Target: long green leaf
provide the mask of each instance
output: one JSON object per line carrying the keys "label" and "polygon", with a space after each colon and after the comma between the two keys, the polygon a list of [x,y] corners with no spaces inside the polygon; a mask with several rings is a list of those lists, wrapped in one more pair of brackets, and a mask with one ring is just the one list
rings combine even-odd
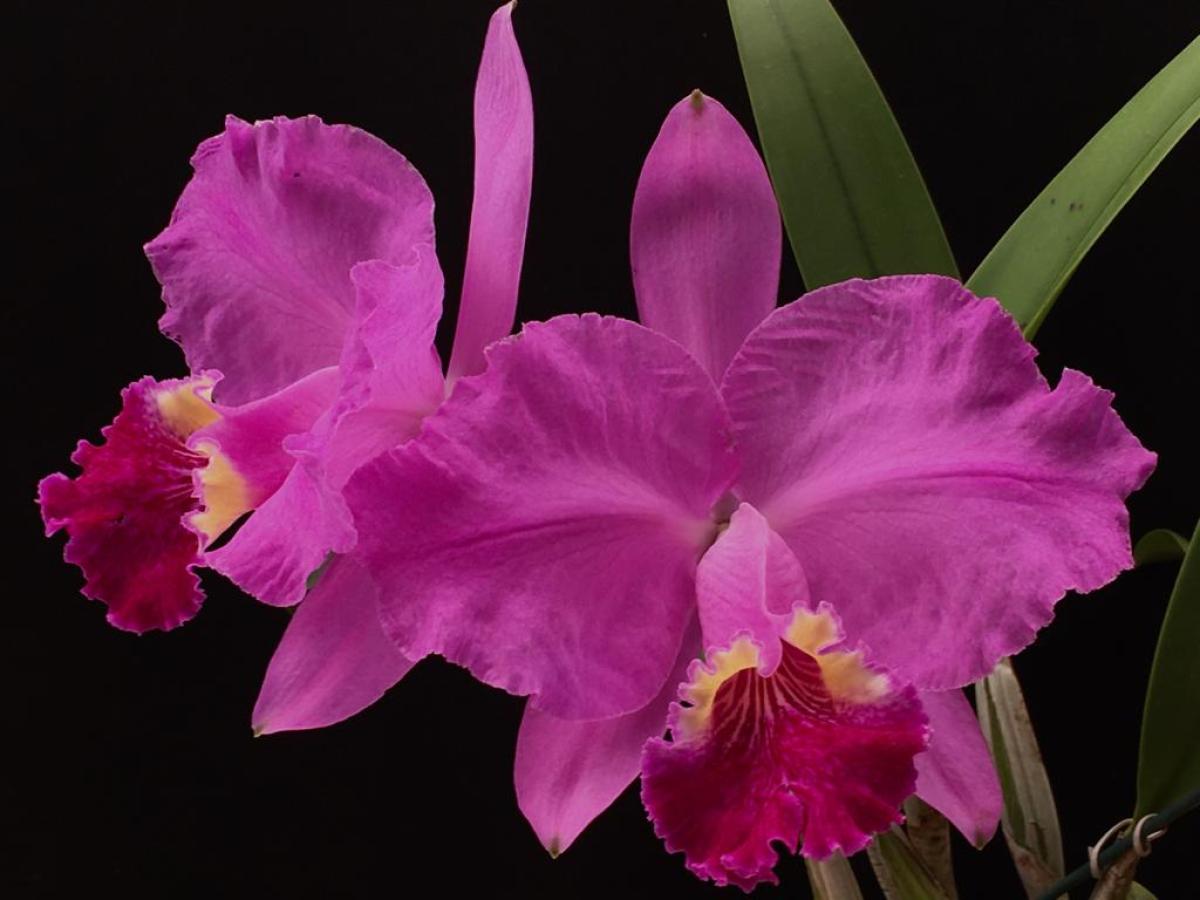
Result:
{"label": "long green leaf", "polygon": [[1080,261],[1138,188],[1200,115],[1200,38],[1196,39],[1139,91],[1072,159],[1005,233],[967,283],[976,294],[997,297],[1032,338]]}
{"label": "long green leaf", "polygon": [[729,0],[729,9],[760,138],[795,256],[808,289],[853,277],[912,272],[958,273],[936,212],[905,139],[858,48],[828,0]]}
{"label": "long green leaf", "polygon": [[1200,701],[1200,654],[1196,651],[1200,640],[1200,545],[1194,533],[1173,590],[1160,633],[1151,673],[1143,715],[1138,772],[1138,793],[1136,817],[1162,810],[1185,794],[1200,788]]}
{"label": "long green leaf", "polygon": [[977,709],[982,729],[997,766],[1004,799],[1002,830],[1019,875],[1028,895],[1034,898],[1063,876],[1064,864],[1061,835],[1053,795],[1021,689],[1009,660],[1002,660],[992,673],[976,685]]}
{"label": "long green leaf", "polygon": [[880,886],[888,900],[948,900],[949,895],[933,874],[922,862],[902,830],[894,825],[892,830],[878,834],[868,847],[868,855]]}
{"label": "long green leaf", "polygon": [[805,865],[815,900],[863,900],[862,894],[850,864],[842,854],[836,853],[823,860],[805,859]]}
{"label": "long green leaf", "polygon": [[1181,560],[1188,550],[1188,539],[1169,529],[1156,529],[1147,533],[1137,541],[1133,551],[1136,566],[1142,566],[1160,562],[1171,562]]}

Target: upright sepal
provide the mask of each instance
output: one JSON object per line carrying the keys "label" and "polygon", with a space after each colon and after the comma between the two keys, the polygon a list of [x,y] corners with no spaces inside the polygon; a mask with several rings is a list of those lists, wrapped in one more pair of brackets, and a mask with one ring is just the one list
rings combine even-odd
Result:
{"label": "upright sepal", "polygon": [[717,382],[751,330],[774,308],[777,297],[782,236],[777,202],[760,156],[740,124],[721,104],[697,91],[673,107],[646,159],[635,193],[631,226],[631,262],[640,322],[681,343]]}
{"label": "upright sepal", "polygon": [[451,382],[462,376],[476,374],[485,366],[483,347],[509,333],[514,319],[530,203],[533,159],[533,110],[529,82],[512,24],[513,1],[500,7],[491,17],[477,80],[474,102],[475,152],[474,191],[468,247],[459,314],[448,374]]}

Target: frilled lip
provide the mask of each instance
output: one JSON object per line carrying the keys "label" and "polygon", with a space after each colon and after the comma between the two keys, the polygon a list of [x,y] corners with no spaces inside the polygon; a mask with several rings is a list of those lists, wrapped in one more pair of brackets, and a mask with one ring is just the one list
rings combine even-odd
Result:
{"label": "frilled lip", "polygon": [[925,749],[928,738],[927,721],[913,687],[895,684],[887,674],[865,662],[861,652],[843,649],[840,628],[831,610],[825,606],[815,612],[798,608],[791,624],[778,639],[780,653],[769,675],[763,675],[760,642],[745,636],[695,662],[671,712],[671,740],[650,739],[643,754],[642,797],[656,830],[669,852],[683,852],[688,868],[702,877],[748,890],[762,882],[775,882],[776,843],[814,858],[858,852],[877,833],[902,820],[900,805],[917,783],[914,757]]}
{"label": "frilled lip", "polygon": [[219,374],[210,372],[192,378],[159,382],[147,376],[122,391],[122,407],[113,422],[102,430],[103,442],[97,446],[82,440],[70,459],[82,470],[74,479],[58,472],[41,480],[37,495],[48,536],[65,529],[69,535],[63,558],[81,568],[85,577],[84,594],[109,606],[108,620],[118,628],[136,632],[177,627],[194,615],[204,600],[194,568],[203,564],[203,546],[210,538],[193,520],[203,509],[201,473],[210,465],[210,457],[187,444],[191,434],[219,417],[208,399]]}

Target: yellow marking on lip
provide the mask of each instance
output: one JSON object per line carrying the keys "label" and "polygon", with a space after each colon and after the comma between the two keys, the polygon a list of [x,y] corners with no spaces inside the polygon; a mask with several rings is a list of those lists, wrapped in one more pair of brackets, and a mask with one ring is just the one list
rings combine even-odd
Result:
{"label": "yellow marking on lip", "polygon": [[201,493],[204,509],[191,517],[191,524],[204,535],[209,544],[231,526],[240,516],[254,508],[247,483],[237,472],[227,456],[221,453],[213,443],[200,442],[193,449],[209,458],[208,464],[200,474]]}
{"label": "yellow marking on lip", "polygon": [[[190,448],[209,460],[199,477],[203,509],[190,517],[190,524],[206,538],[206,543],[211,543],[232,525],[240,516],[254,508],[249,485],[237,471],[228,457],[220,451],[215,443],[202,441]],[[175,387],[158,391],[155,396],[158,411],[165,425],[185,443],[195,432],[220,420],[221,415],[210,401],[214,383],[211,378],[202,376],[187,381]]]}
{"label": "yellow marking on lip", "polygon": [[[891,690],[889,677],[867,668],[859,651],[822,652],[842,639],[836,621],[828,612],[797,609],[782,639],[812,657],[819,665],[825,688],[835,700],[859,704],[876,702]],[[714,700],[721,686],[737,673],[746,669],[758,669],[762,657],[758,648],[750,638],[743,636],[736,639],[729,649],[712,654],[709,666],[697,666],[695,678],[680,689],[680,698],[691,705],[681,709],[672,736],[675,741],[686,741],[706,732],[710,725]]]}
{"label": "yellow marking on lip", "polygon": [[859,704],[877,701],[890,691],[889,677],[867,668],[859,651],[821,652],[826,648],[838,642],[840,638],[837,626],[832,616],[826,612],[797,609],[785,635],[788,642],[812,656],[820,666],[825,686],[834,698]]}
{"label": "yellow marking on lip", "polygon": [[736,673],[745,669],[758,667],[760,655],[756,646],[747,637],[738,637],[728,650],[713,653],[710,667],[698,666],[695,679],[681,689],[681,698],[692,705],[681,710],[673,736],[674,740],[686,740],[704,731],[707,727],[712,711],[713,701],[721,685]]}
{"label": "yellow marking on lip", "polygon": [[211,395],[214,382],[211,378],[198,377],[173,388],[157,391],[155,395],[158,411],[164,422],[176,435],[185,440],[194,432],[218,420],[221,416],[211,404]]}

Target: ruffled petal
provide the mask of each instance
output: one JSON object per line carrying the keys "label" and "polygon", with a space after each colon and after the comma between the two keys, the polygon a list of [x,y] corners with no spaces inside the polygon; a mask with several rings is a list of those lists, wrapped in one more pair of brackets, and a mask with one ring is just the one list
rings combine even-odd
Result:
{"label": "ruffled petal", "polygon": [[681,342],[717,382],[748,333],[776,306],[781,253],[781,226],[777,203],[762,160],[745,131],[720,103],[697,92],[672,108],[646,160],[635,194],[631,233],[631,259],[639,313],[642,323]]}
{"label": "ruffled petal", "polygon": [[[216,458],[200,475],[207,503],[205,511],[192,517],[192,525],[213,536],[223,533],[246,508],[256,508],[280,488],[295,462],[295,458],[284,449],[284,442],[290,435],[307,432],[332,404],[339,382],[337,368],[319,370],[270,396],[239,406],[213,405],[220,417],[194,433],[189,441],[190,448]],[[214,502],[220,495],[232,491],[245,493],[246,505]]]}
{"label": "ruffled petal", "polygon": [[371,705],[410,670],[414,663],[402,655],[382,632],[378,617],[375,585],[363,568],[350,556],[340,556],[331,561],[292,618],[269,665],[252,717],[255,734],[324,727],[344,720]]}
{"label": "ruffled petal", "polygon": [[643,746],[650,738],[663,736],[666,728],[668,709],[700,648],[699,630],[695,626],[686,635],[673,672],[664,683],[659,695],[642,709],[618,717],[594,721],[562,720],[527,705],[517,740],[514,779],[519,806],[543,845],[553,857],[565,851],[585,828],[623,793],[640,772]]}
{"label": "ruffled petal", "polygon": [[416,243],[433,243],[432,198],[422,178],[401,155],[370,134],[348,126],[330,126],[311,116],[299,119],[278,118],[252,125],[230,116],[223,133],[202,143],[191,161],[195,173],[177,203],[169,226],[145,248],[168,304],[159,326],[182,345],[191,370],[215,366],[226,375],[216,394],[222,402],[238,404],[273,393],[309,373],[337,363],[355,306],[349,271],[356,263],[376,258],[399,265],[409,259]]}
{"label": "ruffled petal", "polygon": [[537,708],[563,718],[605,718],[640,709],[655,696],[670,671],[693,605],[695,561],[715,529],[708,512],[735,475],[725,413],[710,381],[680,346],[633,323],[589,315],[527,325],[521,336],[493,345],[485,373],[462,381],[416,439],[362,467],[345,489],[359,532],[359,552],[380,585],[384,628],[411,658],[437,652],[469,668],[479,679],[517,694],[532,694]]}
{"label": "ruffled petal", "polygon": [[671,741],[653,739],[645,747],[641,795],[657,832],[670,852],[684,852],[687,866],[700,877],[749,890],[762,881],[776,883],[774,842],[812,858],[823,858],[838,850],[848,855],[863,848],[873,835],[901,820],[900,805],[912,792],[916,776],[912,758],[925,748],[926,726],[915,689],[895,683],[887,674],[865,663],[860,652],[840,649],[840,628],[827,604],[812,612],[797,609],[793,623],[781,637],[778,663],[771,675],[764,675],[757,646],[749,637],[739,638],[729,649],[708,652],[708,666],[697,662],[679,695],[686,705],[672,708]]}
{"label": "ruffled petal", "polygon": [[979,300],[951,279],[934,276],[904,276],[838,284],[816,291],[772,314],[750,337],[730,367],[721,388],[734,419],[744,465],[739,491],[764,514],[799,558],[814,598],[833,600],[851,633],[865,641],[879,661],[925,690],[955,687],[987,674],[999,658],[1027,646],[1065,591],[1096,589],[1132,564],[1124,500],[1151,472],[1156,458],[1141,447],[1111,408],[1112,395],[1069,369],[1052,391],[1034,365],[1035,352],[995,300]]}
{"label": "ruffled petal", "polygon": [[443,380],[433,340],[441,310],[442,277],[433,248],[427,245],[416,248],[414,260],[402,267],[375,260],[357,265],[351,273],[357,293],[356,324],[350,329],[340,365],[340,383],[336,401],[309,432],[286,439],[281,454],[293,463],[280,490],[267,500],[226,546],[209,554],[209,564],[256,598],[271,605],[293,605],[304,597],[307,578],[331,553],[347,553],[355,546],[355,530],[341,493],[348,476],[364,462],[414,436],[423,417],[437,407],[443,395]]}
{"label": "ruffled petal", "polygon": [[[199,532],[188,521],[205,507],[196,487],[199,475],[210,463],[209,455],[186,446],[190,435],[219,416],[207,399],[215,378],[204,374],[195,378],[159,382],[147,376],[122,391],[122,408],[112,423],[101,431],[105,442],[96,446],[82,440],[71,458],[83,471],[73,479],[58,473],[41,480],[38,497],[48,536],[64,528],[69,535],[64,558],[85,572],[84,594],[108,605],[108,622],[119,628],[139,633],[154,629],[171,629],[193,617],[204,599],[193,568],[203,563],[203,544],[216,535]],[[245,498],[232,484],[227,512],[247,509]]]}
{"label": "ruffled petal", "polygon": [[1003,807],[1003,799],[997,773],[974,711],[961,690],[921,693],[921,702],[929,718],[931,732],[928,750],[917,757],[917,795],[940,812],[976,847],[981,847],[991,839],[998,825]]}
{"label": "ruffled petal", "polygon": [[392,448],[415,436],[424,417],[433,412],[443,399],[445,389],[440,362],[434,342],[442,307],[443,283],[442,273],[432,246],[419,246],[414,261],[400,268],[378,260],[360,264],[351,272],[358,300],[355,325],[341,360],[342,385],[327,445],[320,448],[330,486],[338,492],[358,466],[385,450]]}
{"label": "ruffled petal", "polygon": [[342,497],[328,488],[319,460],[305,454],[295,440],[289,439],[284,445],[300,456],[279,489],[255,511],[227,544],[207,553],[206,564],[226,576],[245,592],[270,605],[289,606],[300,602],[305,597],[307,577],[322,565],[330,553],[348,554],[355,546],[355,531]]}
{"label": "ruffled petal", "polygon": [[448,373],[451,381],[483,371],[485,346],[512,332],[530,203],[533,160],[533,112],[530,87],[511,21],[515,1],[501,6],[491,17],[476,86],[474,104],[475,151],[475,186],[465,272],[456,332]]}

